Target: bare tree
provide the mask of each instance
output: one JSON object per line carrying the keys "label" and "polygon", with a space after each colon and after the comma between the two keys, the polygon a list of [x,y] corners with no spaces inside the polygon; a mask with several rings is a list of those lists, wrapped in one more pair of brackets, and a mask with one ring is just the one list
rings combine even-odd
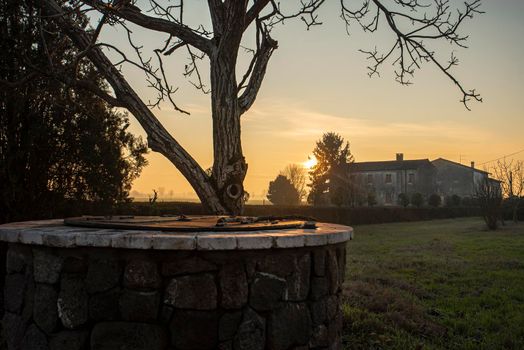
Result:
{"label": "bare tree", "polygon": [[306,187],[306,171],[304,167],[300,165],[296,164],[290,164],[279,174],[286,177],[291,183],[297,191],[299,195],[299,203],[303,201],[307,194]]}
{"label": "bare tree", "polygon": [[[242,152],[240,133],[240,118],[254,103],[263,80],[269,60],[277,46],[277,41],[272,38],[271,31],[277,25],[296,18],[302,20],[309,29],[321,23],[317,12],[326,0],[308,0],[282,4],[273,0],[207,0],[212,29],[201,25],[191,27],[185,22],[186,4],[183,0],[173,1],[150,0],[138,2],[134,0],[38,0],[42,10],[41,21],[54,21],[77,47],[80,53],[76,60],[89,60],[105,78],[113,93],[98,90],[87,81],[79,80],[75,74],[54,71],[54,77],[66,83],[90,90],[114,106],[126,108],[135,116],[147,134],[149,147],[168,158],[191,184],[205,207],[212,212],[236,214],[242,211],[245,199],[243,183],[247,170],[247,165]],[[396,67],[397,80],[402,84],[409,84],[414,71],[426,62],[434,64],[459,88],[465,107],[470,99],[481,101],[480,96],[473,90],[466,90],[449,70],[459,62],[453,54],[447,62],[437,57],[430,44],[435,41],[445,41],[462,48],[468,36],[459,35],[459,29],[464,21],[479,13],[480,0],[466,0],[463,9],[455,11],[448,0],[428,0],[427,4],[419,0],[363,0],[354,8],[345,0],[341,0],[341,17],[349,29],[350,23],[357,22],[366,31],[374,32],[383,26],[392,31],[397,39],[382,55],[377,50],[365,51],[371,61],[370,76],[375,75],[386,61],[391,61]],[[170,82],[164,62],[171,54],[185,49],[189,59],[184,72],[196,88],[211,95],[214,159],[210,176],[167,131],[150,110],[150,106],[158,106],[161,101],[167,101],[179,112],[188,113],[173,100],[176,90]],[[150,87],[157,91],[157,100],[147,103],[142,100],[121,73],[122,65],[130,65],[143,71]],[[133,30],[136,26],[164,39],[163,44],[148,55],[137,42]],[[128,40],[119,46],[100,40],[100,32],[108,26],[122,29]],[[244,50],[251,54],[251,60],[243,74],[237,78],[237,57]],[[205,84],[198,63],[203,58],[208,58],[210,69],[210,87]],[[245,32],[254,33],[254,47],[246,50],[241,44]],[[91,23],[75,22],[71,13],[82,12],[88,14]],[[60,59],[49,52],[49,73]],[[129,55],[130,51],[134,53],[135,60]],[[110,51],[112,59],[107,56]]]}
{"label": "bare tree", "polygon": [[518,210],[521,198],[524,194],[524,161],[507,160],[504,158],[503,160],[499,160],[493,168],[493,171],[496,178],[502,182],[500,183],[503,197],[507,200],[511,207],[512,211],[512,219],[516,224],[518,221]]}
{"label": "bare tree", "polygon": [[476,184],[475,193],[475,197],[478,201],[482,216],[487,226],[491,230],[496,230],[498,226],[498,220],[500,219],[500,215],[502,200],[502,196],[499,188],[493,185],[493,181],[487,177],[484,178]]}

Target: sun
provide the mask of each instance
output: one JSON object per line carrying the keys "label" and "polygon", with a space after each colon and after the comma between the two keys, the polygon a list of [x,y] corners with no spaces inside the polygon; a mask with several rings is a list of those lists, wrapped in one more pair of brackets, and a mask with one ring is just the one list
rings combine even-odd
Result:
{"label": "sun", "polygon": [[308,156],[308,160],[304,162],[303,163],[304,168],[309,169],[313,168],[318,162],[316,158],[313,156]]}

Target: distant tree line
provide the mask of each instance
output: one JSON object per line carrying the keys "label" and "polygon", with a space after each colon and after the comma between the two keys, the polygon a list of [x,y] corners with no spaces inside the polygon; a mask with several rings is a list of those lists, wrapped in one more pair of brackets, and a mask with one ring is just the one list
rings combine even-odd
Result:
{"label": "distant tree line", "polygon": [[[46,75],[47,70],[61,71],[65,78],[74,72],[98,88],[107,91],[107,87],[92,65],[83,60],[73,59],[78,53],[69,40],[54,26],[40,17],[32,1],[1,1],[0,12],[0,168],[0,221],[8,221],[47,217],[58,215],[61,208],[87,201],[108,207],[115,203],[127,200],[131,184],[146,164],[144,156],[147,150],[145,143],[128,132],[129,123],[127,115],[110,108],[106,102],[90,91],[89,86],[66,85]],[[74,15],[75,21],[86,24],[86,16],[79,12]]]}

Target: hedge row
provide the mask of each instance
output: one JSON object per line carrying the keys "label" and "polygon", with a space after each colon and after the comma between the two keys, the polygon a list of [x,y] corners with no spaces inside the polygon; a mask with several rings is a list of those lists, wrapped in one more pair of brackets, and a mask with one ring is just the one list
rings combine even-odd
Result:
{"label": "hedge row", "polygon": [[[417,208],[413,207],[369,207],[349,208],[298,206],[249,205],[245,206],[245,215],[256,216],[297,216],[314,218],[319,221],[337,223],[349,225],[415,221],[464,217],[480,216],[479,207],[440,207],[436,208],[428,207]],[[78,216],[83,215],[106,215],[110,213],[118,215],[152,215],[173,214],[198,215],[207,214],[200,203],[182,202],[158,202],[152,205],[147,202],[134,202],[122,204],[113,209],[94,203],[80,203],[76,202],[62,208],[55,208],[44,217],[16,218],[17,221]],[[519,209],[519,220],[524,220],[524,203]],[[512,216],[510,210],[506,206],[504,216],[508,221]]]}
{"label": "hedge row", "polygon": [[[319,221],[350,225],[428,220],[474,216],[479,216],[479,209],[475,207],[445,207],[433,208],[373,207],[346,208],[328,207],[296,206],[252,205],[246,205],[244,214],[250,216],[296,216],[313,218]],[[148,215],[176,214],[195,215],[206,214],[202,206],[198,203],[176,202],[159,202],[154,204],[135,202],[123,206],[117,210],[117,214]]]}

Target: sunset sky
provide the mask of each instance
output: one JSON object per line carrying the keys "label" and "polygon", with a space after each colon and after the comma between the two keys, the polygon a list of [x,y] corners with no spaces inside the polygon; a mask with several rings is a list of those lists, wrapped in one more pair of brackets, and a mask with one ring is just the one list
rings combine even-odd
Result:
{"label": "sunset sky", "polygon": [[[485,0],[481,8],[486,12],[464,26],[461,32],[470,33],[469,50],[454,49],[461,63],[453,73],[468,88],[476,88],[484,99],[483,103],[471,103],[472,111],[467,111],[460,102],[461,93],[444,75],[428,64],[416,73],[413,86],[405,87],[395,82],[393,72],[388,64],[381,72],[381,77],[369,78],[366,73],[367,60],[357,49],[390,48],[392,37],[385,27],[377,34],[365,34],[356,23],[348,36],[339,15],[338,2],[328,1],[320,13],[322,24],[307,31],[301,21],[291,21],[275,29],[272,36],[279,42],[279,48],[274,53],[257,100],[251,109],[243,116],[242,129],[243,150],[249,166],[245,187],[255,201],[265,196],[269,182],[288,164],[305,162],[323,132],[334,131],[349,141],[356,161],[389,160],[402,151],[407,159],[442,157],[467,164],[472,160],[480,164],[524,149],[524,0]],[[212,137],[209,95],[200,94],[182,75],[180,69],[186,62],[184,54],[170,60],[172,82],[181,89],[176,94],[177,103],[190,112],[190,116],[177,113],[166,104],[154,114],[205,169],[212,165]],[[173,165],[159,154],[151,152],[148,156],[149,164],[134,183],[133,190],[147,194],[161,187],[167,195],[171,190],[176,198],[197,198],[190,186]],[[185,16],[192,22],[209,23],[204,1],[186,2]],[[142,74],[131,69],[125,69],[130,81],[146,101],[154,95],[147,88]],[[147,49],[164,39],[157,34],[137,32]],[[448,59],[452,48],[441,42],[435,49]],[[107,40],[119,41],[122,34],[107,31],[104,35]],[[131,132],[144,135],[138,123],[132,120]],[[524,151],[513,157],[524,160]],[[203,73],[207,74],[205,60],[202,64]]]}

